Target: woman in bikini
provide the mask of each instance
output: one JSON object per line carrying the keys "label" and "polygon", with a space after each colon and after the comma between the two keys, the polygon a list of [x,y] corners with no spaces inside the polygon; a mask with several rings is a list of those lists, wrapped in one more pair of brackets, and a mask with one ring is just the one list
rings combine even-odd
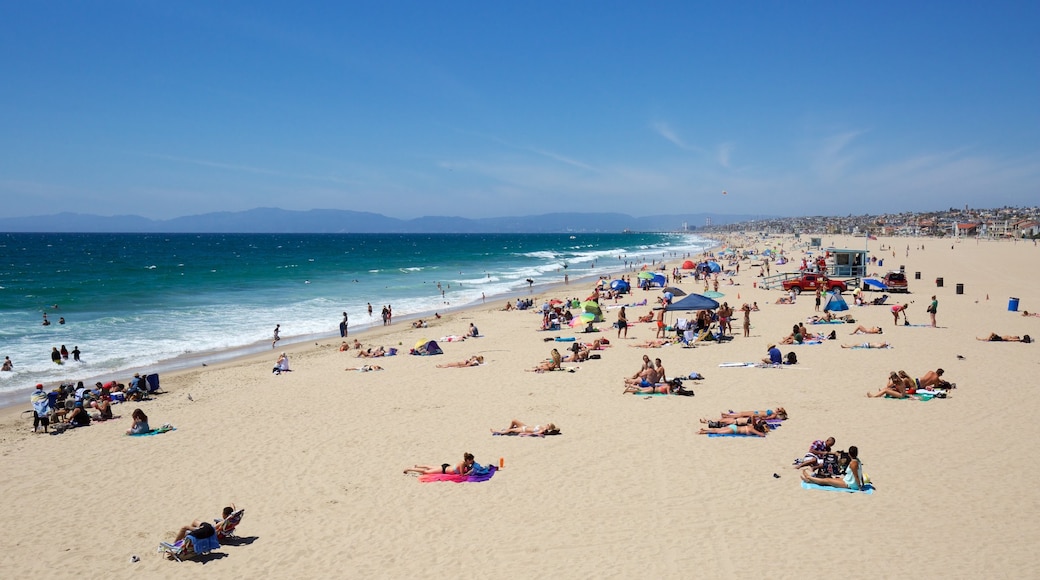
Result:
{"label": "woman in bikini", "polygon": [[740,418],[746,418],[761,417],[767,419],[776,419],[785,420],[789,417],[786,411],[783,407],[777,407],[777,410],[768,409],[764,412],[756,410],[755,411],[727,412],[721,413],[721,420]]}
{"label": "woman in bikini", "polygon": [[551,352],[551,359],[538,364],[534,369],[527,369],[531,372],[542,372],[556,370],[560,370],[562,367],[562,357],[557,349],[553,348]]}
{"label": "woman in bikini", "polygon": [[540,425],[530,426],[518,420],[514,419],[508,428],[500,430],[491,430],[492,435],[507,435],[536,436],[543,437],[547,435],[555,435],[560,433],[560,429],[553,423],[548,423],[545,425]]}
{"label": "woman in bikini", "polygon": [[988,337],[976,337],[976,339],[980,341],[1001,342],[1018,342],[1031,343],[1032,339],[1028,334],[1021,337],[1017,336],[1009,335],[1002,336],[992,332]]}
{"label": "woman in bikini", "polygon": [[484,362],[483,356],[478,355],[469,358],[465,361],[461,361],[436,365],[437,368],[462,368],[478,366]]}
{"label": "woman in bikini", "polygon": [[770,429],[767,423],[763,420],[757,420],[748,425],[740,426],[734,424],[716,428],[701,428],[697,434],[712,434],[735,435],[749,435],[761,437],[765,437]]}
{"label": "woman in bikini", "polygon": [[867,397],[872,398],[879,398],[887,395],[892,398],[901,399],[906,398],[907,394],[907,389],[904,382],[897,372],[891,372],[886,386],[875,393],[867,392]]}
{"label": "woman in bikini", "polygon": [[443,464],[439,467],[435,466],[421,465],[417,464],[412,468],[408,468],[403,471],[404,474],[415,473],[422,475],[427,474],[448,474],[467,475],[472,471],[474,463],[474,454],[468,453],[464,453],[464,461],[453,467],[448,463]]}
{"label": "woman in bikini", "polygon": [[814,477],[810,475],[811,468],[805,468],[802,472],[801,477],[803,481],[823,486],[827,486],[850,489],[856,491],[862,490],[865,485],[865,481],[862,471],[862,464],[858,457],[858,448],[855,446],[850,446],[848,450],[848,454],[850,458],[850,462],[843,477]]}

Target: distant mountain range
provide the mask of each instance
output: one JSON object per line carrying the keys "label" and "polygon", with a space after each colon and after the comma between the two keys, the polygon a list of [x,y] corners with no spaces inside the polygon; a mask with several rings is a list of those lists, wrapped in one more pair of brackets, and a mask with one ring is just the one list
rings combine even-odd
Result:
{"label": "distant mountain range", "polygon": [[45,216],[0,218],[0,232],[154,233],[557,233],[580,232],[619,233],[626,230],[638,232],[660,232],[681,230],[685,222],[691,231],[705,224],[709,217],[713,226],[759,219],[764,216],[706,214],[680,214],[637,217],[616,213],[555,213],[539,215],[474,219],[446,216],[430,216],[404,220],[373,213],[331,209],[302,211],[295,211],[276,208],[259,208],[240,212],[218,212],[160,220],[154,220],[134,215],[102,216],[67,212]]}

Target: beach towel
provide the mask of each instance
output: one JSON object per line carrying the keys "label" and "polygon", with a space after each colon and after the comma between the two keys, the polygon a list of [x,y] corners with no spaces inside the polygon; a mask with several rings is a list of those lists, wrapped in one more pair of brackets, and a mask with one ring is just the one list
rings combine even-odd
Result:
{"label": "beach towel", "polygon": [[717,366],[724,368],[730,368],[753,367],[757,365],[753,362],[728,362],[726,363],[721,363]]}
{"label": "beach towel", "polygon": [[823,324],[845,324],[845,321],[841,320],[833,320],[829,321],[823,320],[818,320],[820,321],[811,322],[809,323],[814,325]]}
{"label": "beach towel", "polygon": [[172,431],[177,429],[171,425],[166,424],[158,428],[142,433],[133,434],[129,434],[129,436],[134,437],[139,437],[156,435]]}
{"label": "beach towel", "polygon": [[764,437],[760,437],[756,435],[752,435],[740,433],[728,433],[724,434],[718,433],[710,433],[706,435],[711,438],[735,437],[739,437],[760,439],[764,439]]}
{"label": "beach towel", "polygon": [[559,342],[574,342],[576,339],[576,337],[555,337],[554,341]]}
{"label": "beach towel", "polygon": [[866,484],[863,489],[858,491],[846,488],[827,486],[823,486],[816,484],[802,481],[800,486],[804,489],[812,489],[837,492],[850,493],[860,493],[868,495],[872,495],[874,491],[874,487],[870,484]]}
{"label": "beach towel", "polygon": [[862,345],[856,345],[851,347],[851,349],[888,349],[892,348],[891,345],[886,346],[884,347],[876,348],[868,346]]}
{"label": "beach towel", "polygon": [[468,475],[450,474],[424,474],[419,476],[419,481],[423,483],[436,482],[453,482],[457,483],[472,482],[483,482],[489,480],[497,470],[496,466],[489,466],[485,467],[475,464],[472,473]]}
{"label": "beach towel", "polygon": [[822,344],[822,340],[813,340],[809,341],[805,341],[801,343],[793,343],[791,346],[817,345]]}

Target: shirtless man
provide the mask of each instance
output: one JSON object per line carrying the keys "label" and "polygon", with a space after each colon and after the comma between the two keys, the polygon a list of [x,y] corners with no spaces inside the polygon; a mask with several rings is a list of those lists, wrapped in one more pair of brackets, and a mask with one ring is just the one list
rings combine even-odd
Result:
{"label": "shirtless man", "polygon": [[921,388],[926,389],[931,387],[948,388],[953,388],[953,384],[950,383],[941,378],[944,373],[944,369],[940,368],[934,371],[928,371],[919,381]]}
{"label": "shirtless man", "polygon": [[850,334],[883,334],[883,329],[879,327],[872,327],[868,328],[861,325],[858,325],[856,329]]}

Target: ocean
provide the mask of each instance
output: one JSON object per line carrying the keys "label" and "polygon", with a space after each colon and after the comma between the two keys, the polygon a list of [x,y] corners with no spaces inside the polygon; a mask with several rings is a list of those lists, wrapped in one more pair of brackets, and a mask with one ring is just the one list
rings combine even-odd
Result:
{"label": "ocean", "polygon": [[[602,275],[624,270],[627,264],[669,260],[705,251],[716,242],[688,234],[180,234],[100,234],[0,233],[0,357],[11,357],[14,372],[0,372],[0,399],[29,392],[34,384],[84,380],[128,380],[133,369],[159,372],[269,349],[274,324],[280,324],[283,343],[339,336],[338,324],[346,310],[352,332],[381,324],[380,310],[391,304],[395,319],[423,316],[530,292],[529,278],[537,288]],[[69,351],[78,346],[82,362],[51,363],[51,349],[64,345]],[[42,325],[44,314],[52,324]]]}

